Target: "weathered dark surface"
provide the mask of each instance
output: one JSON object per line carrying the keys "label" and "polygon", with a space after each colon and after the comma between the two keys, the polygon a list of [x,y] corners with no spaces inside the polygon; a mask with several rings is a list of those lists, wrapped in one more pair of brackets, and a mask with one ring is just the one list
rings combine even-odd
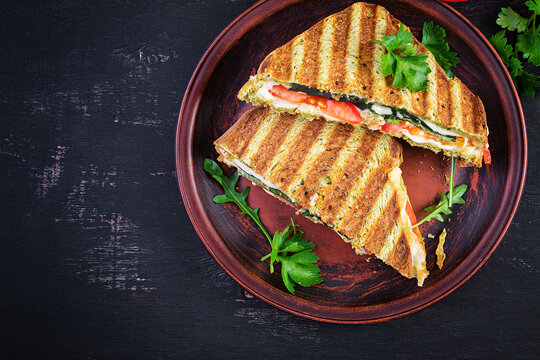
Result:
{"label": "weathered dark surface", "polygon": [[[0,143],[2,217],[1,230],[3,242],[0,263],[3,289],[1,297],[3,351],[16,350],[17,357],[94,358],[175,358],[285,356],[299,357],[360,356],[379,359],[386,354],[401,358],[435,357],[538,358],[540,337],[538,276],[540,271],[539,219],[536,213],[540,199],[538,153],[538,100],[522,99],[528,126],[529,152],[528,182],[519,209],[509,231],[489,261],[468,283],[444,300],[420,312],[392,322],[370,326],[345,326],[317,323],[282,312],[246,294],[212,259],[196,236],[181,202],[175,175],[174,135],[181,98],[198,60],[218,33],[253,1],[138,2],[131,5],[119,1],[99,4],[87,2],[0,4],[2,22],[0,102],[3,116]],[[494,22],[499,8],[509,3],[505,1],[472,0],[455,6],[488,36],[498,30]]]}

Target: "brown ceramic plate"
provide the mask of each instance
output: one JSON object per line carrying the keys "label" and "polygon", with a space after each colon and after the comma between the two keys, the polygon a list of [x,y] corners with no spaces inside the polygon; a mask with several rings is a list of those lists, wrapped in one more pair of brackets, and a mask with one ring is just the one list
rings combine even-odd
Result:
{"label": "brown ceramic plate", "polygon": [[[453,72],[483,100],[487,112],[493,165],[481,168],[459,168],[455,182],[469,184],[465,205],[459,206],[446,224],[434,221],[420,228],[425,237],[429,275],[422,288],[378,260],[359,256],[332,231],[294,214],[294,210],[258,189],[253,189],[249,198],[251,206],[260,208],[261,219],[270,231],[282,230],[292,218],[315,244],[324,283],[310,288],[298,287],[294,296],[287,292],[278,273],[269,274],[268,265],[258,260],[269,251],[269,245],[255,224],[232,204],[216,205],[211,198],[222,190],[203,170],[203,158],[217,158],[212,143],[251,106],[236,99],[237,92],[267,54],[321,19],[350,5],[352,1],[272,0],[257,3],[241,15],[226,28],[210,47],[197,67],[186,92],[180,113],[177,134],[177,172],[184,202],[192,222],[204,245],[224,270],[245,288],[268,303],[295,314],[322,321],[346,323],[366,323],[387,320],[415,312],[443,298],[470,278],[490,256],[504,235],[516,209],[524,182],[526,158],[526,141],[524,120],[520,102],[507,71],[487,41],[473,25],[449,6],[430,0],[377,1],[399,19],[411,27],[415,35],[420,35],[423,22],[432,20],[446,29],[448,42],[459,55],[462,64]],[[441,156],[404,144],[404,177],[416,215],[420,218],[423,208],[436,201],[440,190],[447,189],[445,174],[449,174],[449,162]],[[435,250],[438,241],[426,237],[428,233],[439,234],[444,225],[448,231],[445,265],[441,271],[436,267]],[[241,180],[240,187],[247,186],[247,181]]]}

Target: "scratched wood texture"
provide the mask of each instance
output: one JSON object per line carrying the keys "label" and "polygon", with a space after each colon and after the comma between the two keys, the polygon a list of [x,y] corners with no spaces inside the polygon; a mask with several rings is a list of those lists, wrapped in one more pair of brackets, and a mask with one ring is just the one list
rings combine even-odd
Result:
{"label": "scratched wood texture", "polygon": [[[199,241],[182,204],[175,175],[174,148],[176,122],[182,96],[198,60],[219,32],[254,1],[191,0],[187,1],[110,1],[0,2],[0,104],[1,108],[0,147],[1,182],[0,319],[1,358],[137,358],[326,358],[540,358],[540,254],[538,205],[540,201],[539,122],[540,101],[522,98],[528,128],[529,160],[527,182],[521,204],[509,231],[489,261],[469,282],[444,300],[416,314],[387,323],[368,326],[349,326],[318,323],[279,311],[247,293],[221,270]],[[499,30],[494,22],[501,6],[523,7],[522,1],[472,0],[453,5],[489,36]]]}

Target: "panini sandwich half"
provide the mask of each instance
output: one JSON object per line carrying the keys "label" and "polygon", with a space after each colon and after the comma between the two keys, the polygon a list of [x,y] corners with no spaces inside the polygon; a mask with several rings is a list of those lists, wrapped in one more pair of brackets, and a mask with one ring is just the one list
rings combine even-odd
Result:
{"label": "panini sandwich half", "polygon": [[414,92],[406,88],[397,88],[392,85],[392,78],[382,75],[381,56],[387,51],[383,45],[371,41],[382,40],[385,35],[397,34],[401,23],[384,8],[375,4],[356,3],[348,8],[324,19],[306,31],[272,52],[263,60],[256,75],[251,77],[238,93],[239,99],[258,105],[270,105],[276,110],[300,113],[312,118],[321,116],[327,119],[357,124],[403,138],[413,145],[431,149],[436,152],[442,151],[449,156],[459,156],[463,166],[482,166],[482,157],[487,164],[491,161],[488,147],[488,131],[484,106],[479,97],[474,94],[457,78],[450,79],[436,61],[434,57],[417,39],[412,39],[419,52],[426,54],[430,70],[426,90]]}
{"label": "panini sandwich half", "polygon": [[262,187],[268,192],[298,209],[305,216],[334,230],[359,253],[370,252],[408,278],[416,277],[419,287],[427,276],[425,247],[418,228],[405,230],[416,222],[401,175],[402,148],[396,139],[381,133],[339,122],[327,121],[322,118],[309,119],[301,115],[275,111],[265,107],[258,107],[248,111],[223,135],[215,143],[220,160],[230,167],[236,167],[240,174]]}

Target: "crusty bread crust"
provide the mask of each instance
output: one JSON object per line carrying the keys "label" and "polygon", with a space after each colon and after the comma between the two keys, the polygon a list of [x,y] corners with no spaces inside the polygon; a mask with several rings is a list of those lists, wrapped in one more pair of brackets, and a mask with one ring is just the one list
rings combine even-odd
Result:
{"label": "crusty bread crust", "polygon": [[[359,2],[342,11],[325,18],[312,27],[269,54],[260,65],[257,75],[243,86],[238,95],[240,99],[258,104],[266,102],[261,99],[257,99],[253,90],[269,80],[288,85],[296,83],[337,94],[350,94],[366,98],[370,101],[404,109],[414,115],[473,139],[482,146],[486,146],[488,141],[488,131],[485,110],[481,99],[470,91],[458,78],[450,79],[438,64],[433,56],[418,40],[413,40],[419,51],[427,54],[431,71],[428,75],[428,85],[426,90],[417,92],[393,87],[391,77],[382,76],[380,58],[386,51],[383,46],[372,42],[373,39],[381,40],[385,34],[396,34],[401,23],[381,6]],[[465,158],[466,163],[481,166],[481,159],[473,158]]]}
{"label": "crusty bread crust", "polygon": [[[402,161],[402,147],[396,139],[379,132],[375,132],[343,123],[328,121],[321,118],[308,119],[300,115],[271,111],[266,108],[258,107],[248,111],[221,137],[214,144],[221,155],[219,159],[230,165],[236,159],[318,218],[322,222],[336,231],[357,249],[363,247],[392,266],[408,278],[417,277],[420,285],[427,274],[425,267],[425,250],[421,237],[409,230],[403,230],[408,226],[400,215],[408,198],[404,186],[390,178],[389,173],[398,168]],[[424,253],[423,261],[418,265],[413,263],[411,250],[412,246],[420,246]]]}

